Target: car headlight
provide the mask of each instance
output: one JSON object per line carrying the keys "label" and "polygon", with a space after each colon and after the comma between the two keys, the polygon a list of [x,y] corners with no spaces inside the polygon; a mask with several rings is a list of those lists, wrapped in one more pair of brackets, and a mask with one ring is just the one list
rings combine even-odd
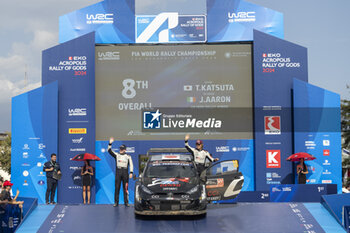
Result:
{"label": "car headlight", "polygon": [[186,193],[191,194],[192,194],[198,191],[198,186],[196,186],[194,187]]}
{"label": "car headlight", "polygon": [[153,192],[145,186],[143,185],[140,186],[142,190],[143,191],[148,194],[153,194]]}

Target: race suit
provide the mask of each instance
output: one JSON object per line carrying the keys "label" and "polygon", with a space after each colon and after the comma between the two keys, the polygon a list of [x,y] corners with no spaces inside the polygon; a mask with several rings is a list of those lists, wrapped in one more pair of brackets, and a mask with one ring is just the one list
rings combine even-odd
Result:
{"label": "race suit", "polygon": [[133,172],[133,164],[132,159],[130,155],[117,153],[112,150],[111,144],[109,144],[108,147],[108,151],[111,156],[115,158],[116,162],[115,186],[115,193],[114,198],[115,204],[119,204],[119,194],[121,182],[122,180],[123,182],[124,203],[124,204],[128,204],[128,183],[129,179],[128,170],[128,165],[129,167],[131,175]]}
{"label": "race suit", "polygon": [[208,158],[211,163],[212,161],[213,163],[214,159],[208,151],[204,150],[198,150],[197,148],[193,148],[189,146],[188,141],[185,141],[185,148],[193,155],[195,163],[196,163],[198,173],[201,174],[202,172],[205,168],[205,159]]}

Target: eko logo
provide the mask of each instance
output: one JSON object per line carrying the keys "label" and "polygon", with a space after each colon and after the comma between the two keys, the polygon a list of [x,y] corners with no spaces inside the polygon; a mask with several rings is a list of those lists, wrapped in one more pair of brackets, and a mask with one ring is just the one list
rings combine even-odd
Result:
{"label": "eko logo", "polygon": [[281,133],[281,123],[280,116],[265,116],[264,119],[265,131],[265,135],[280,135]]}
{"label": "eko logo", "polygon": [[144,112],[143,115],[143,128],[146,129],[157,129],[161,128],[161,117],[162,113],[159,113],[159,109],[155,112]]}
{"label": "eko logo", "polygon": [[281,166],[281,155],[280,150],[266,150],[266,167],[269,168],[280,168]]}
{"label": "eko logo", "polygon": [[138,80],[136,81],[132,79],[124,79],[122,83],[123,87],[124,87],[122,91],[122,96],[127,99],[130,99],[135,97],[136,96],[136,92],[135,88],[138,89],[148,89],[148,81],[144,81]]}
{"label": "eko logo", "polygon": [[[136,43],[147,43],[158,31],[158,42],[169,42],[169,30],[174,28],[177,27],[178,23],[178,13],[176,12],[168,12],[166,13],[162,13],[156,16],[150,24],[143,30],[141,34],[140,35],[137,31],[136,36],[137,36],[136,40]],[[137,30],[139,26],[145,23],[148,23],[148,20],[143,19],[146,17],[140,15],[137,19],[137,26],[138,24]],[[164,24],[167,24],[164,29],[161,30],[161,28],[164,28]]]}

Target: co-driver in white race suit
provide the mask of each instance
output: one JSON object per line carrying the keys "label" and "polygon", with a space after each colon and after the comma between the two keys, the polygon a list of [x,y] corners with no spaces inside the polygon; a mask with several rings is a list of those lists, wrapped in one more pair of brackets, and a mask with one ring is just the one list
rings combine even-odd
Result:
{"label": "co-driver in white race suit", "polygon": [[[119,153],[114,152],[112,149],[112,143],[114,142],[114,138],[112,137],[109,141],[108,150],[109,154],[116,160],[116,164],[115,185],[114,206],[118,206],[119,202],[119,194],[121,181],[123,181],[123,186],[124,200],[125,206],[129,206],[128,201],[128,184],[129,178],[132,178],[133,174],[133,164],[131,156],[126,154],[126,146],[121,144]],[[130,174],[128,177],[128,165],[130,170]]]}
{"label": "co-driver in white race suit", "polygon": [[190,137],[188,133],[185,137],[185,148],[193,155],[197,168],[199,174],[203,173],[202,172],[205,168],[205,162],[206,158],[208,158],[210,162],[218,161],[219,159],[220,158],[216,158],[214,159],[208,151],[204,150],[203,149],[203,143],[201,140],[197,140],[196,143],[196,148],[192,148],[188,143],[189,137]]}

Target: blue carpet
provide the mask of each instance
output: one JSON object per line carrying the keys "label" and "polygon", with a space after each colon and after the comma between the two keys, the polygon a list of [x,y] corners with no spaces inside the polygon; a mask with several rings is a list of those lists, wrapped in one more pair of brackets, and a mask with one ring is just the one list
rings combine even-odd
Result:
{"label": "blue carpet", "polygon": [[57,205],[47,218],[38,231],[39,233],[44,232],[60,233],[61,232],[82,232],[86,233],[91,232],[129,232],[152,232],[156,233],[175,232],[218,233],[220,232],[241,233],[280,233],[315,232],[320,233],[325,232],[320,225],[302,203],[240,203],[236,204],[209,205],[206,217],[198,219],[192,219],[188,217],[163,218],[156,218],[138,219],[134,217],[134,212],[133,207],[125,207],[122,205],[116,208],[110,205],[92,205],[88,206],[80,205]]}
{"label": "blue carpet", "polygon": [[56,206],[52,205],[38,205],[33,211],[26,219],[16,231],[16,233],[31,233],[36,232],[38,231],[40,227],[54,208]]}
{"label": "blue carpet", "polygon": [[346,232],[345,230],[336,220],[321,203],[304,203],[304,205],[308,210],[314,217],[325,231],[327,233],[341,233]]}

